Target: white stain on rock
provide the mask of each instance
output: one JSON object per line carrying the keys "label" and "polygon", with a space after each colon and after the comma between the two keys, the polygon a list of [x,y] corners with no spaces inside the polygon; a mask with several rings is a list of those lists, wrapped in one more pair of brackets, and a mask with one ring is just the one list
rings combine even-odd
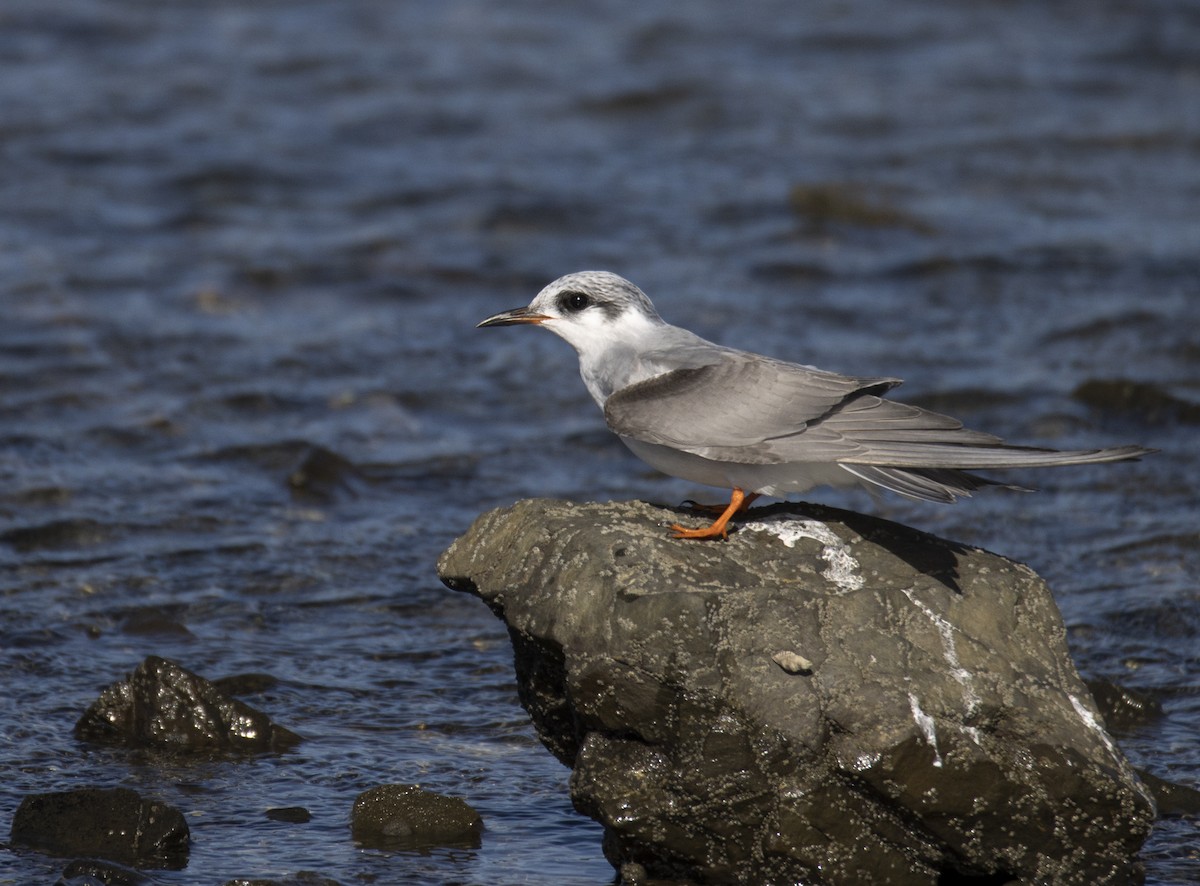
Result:
{"label": "white stain on rock", "polygon": [[963,668],[958,658],[954,635],[954,626],[945,618],[916,597],[911,588],[904,588],[903,592],[913,604],[932,622],[939,632],[942,642],[944,658],[950,668],[950,673],[963,688],[964,702],[968,715],[973,714],[981,702],[974,688],[972,675],[967,669]]}
{"label": "white stain on rock", "polygon": [[788,547],[793,547],[802,539],[814,539],[823,545],[821,556],[828,565],[821,575],[843,592],[856,591],[863,587],[864,579],[858,572],[860,563],[851,555],[849,545],[823,523],[807,519],[769,518],[765,520],[748,522],[741,525],[743,530],[766,532],[776,536]]}
{"label": "white stain on rock", "polygon": [[1123,758],[1105,729],[1096,719],[1091,710],[1075,695],[1068,695],[1069,699],[1076,713],[1085,725],[1099,737],[1112,757],[1120,764]]}
{"label": "white stain on rock", "polygon": [[910,707],[914,721],[920,730],[927,743],[933,750],[935,756],[933,766],[939,768],[944,764],[938,749],[936,727],[935,722],[932,716],[923,711],[915,694],[909,692],[908,696]]}

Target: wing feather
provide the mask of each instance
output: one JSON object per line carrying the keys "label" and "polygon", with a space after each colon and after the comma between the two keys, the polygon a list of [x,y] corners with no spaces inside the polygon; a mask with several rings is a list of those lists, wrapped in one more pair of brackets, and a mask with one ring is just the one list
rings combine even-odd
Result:
{"label": "wing feather", "polygon": [[735,356],[708,365],[674,370],[616,391],[604,403],[605,420],[615,433],[647,442],[665,445],[717,460],[750,463],[775,463],[785,460],[773,452],[773,439],[796,436],[841,408],[848,400],[868,392],[883,392],[900,383],[898,379],[849,377],[779,361]]}
{"label": "wing feather", "polygon": [[[928,492],[946,478],[928,469],[972,470],[1106,462],[1133,458],[1151,451],[1135,446],[1096,450],[1064,451],[1007,445],[994,435],[968,429],[952,417],[882,398],[882,394],[901,383],[899,379],[850,377],[784,362],[729,351],[733,355],[707,365],[677,369],[621,389],[608,398],[603,409],[608,426],[619,435],[675,448],[712,460],[745,464],[830,463],[876,468],[927,469],[918,479],[903,478]],[[854,472],[873,482],[901,480],[897,473],[865,470]]]}

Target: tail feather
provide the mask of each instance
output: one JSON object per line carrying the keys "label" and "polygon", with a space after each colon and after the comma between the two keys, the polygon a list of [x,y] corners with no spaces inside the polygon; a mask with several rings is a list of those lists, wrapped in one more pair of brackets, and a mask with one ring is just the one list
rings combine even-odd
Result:
{"label": "tail feather", "polygon": [[913,499],[941,503],[951,504],[961,497],[969,497],[974,490],[987,486],[1000,486],[1021,491],[1031,491],[1024,487],[1001,483],[960,470],[948,469],[908,469],[880,466],[841,464],[842,469],[865,482]]}
{"label": "tail feather", "polygon": [[864,452],[837,460],[842,467],[854,473],[862,466],[908,469],[996,469],[1091,464],[1134,459],[1156,451],[1138,446],[1126,446],[1106,449],[1065,451],[1011,446],[976,446],[949,444],[886,443],[872,441]]}

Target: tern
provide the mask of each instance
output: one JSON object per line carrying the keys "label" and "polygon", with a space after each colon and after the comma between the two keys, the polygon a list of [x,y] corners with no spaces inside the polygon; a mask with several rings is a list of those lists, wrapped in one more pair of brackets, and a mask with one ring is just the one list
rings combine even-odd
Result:
{"label": "tern", "polygon": [[575,347],[585,387],[603,411],[607,425],[635,455],[659,471],[697,484],[732,489],[729,503],[710,525],[695,530],[673,524],[676,539],[726,538],[728,522],[760,495],[781,497],[820,485],[880,487],[913,499],[950,503],[984,486],[1005,485],[970,472],[976,470],[1100,463],[1134,459],[1154,451],[1140,446],[1068,451],[1009,445],[997,436],[965,428],[959,420],[884,397],[901,379],[847,376],[715,344],[663,320],[640,288],[612,272],[586,271],[563,276],[543,288],[528,306],[493,315],[478,324],[478,328],[528,324],[547,328]]}

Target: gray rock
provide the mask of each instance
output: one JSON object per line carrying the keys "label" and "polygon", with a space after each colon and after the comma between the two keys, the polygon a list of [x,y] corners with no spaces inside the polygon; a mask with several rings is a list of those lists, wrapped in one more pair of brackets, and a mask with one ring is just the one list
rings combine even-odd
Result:
{"label": "gray rock", "polygon": [[452,846],[476,848],[480,845],[483,823],[478,813],[464,800],[423,790],[416,785],[390,784],[369,789],[357,797],[352,811],[351,822],[353,838],[363,847],[396,850],[416,850],[439,846]]}
{"label": "gray rock", "polygon": [[484,515],[442,555],[438,572],[448,587],[477,594],[507,623],[513,645],[521,698],[547,748],[574,770],[570,786],[576,807],[605,825],[605,853],[614,866],[642,878],[721,883],[935,884],[979,876],[1051,884],[1126,883],[1138,873],[1135,856],[1154,820],[1154,802],[1108,734],[1068,654],[1061,617],[1046,585],[1026,566],[875,518],[809,505],[757,508],[727,542],[678,542],[662,527],[681,515],[641,503],[584,504],[524,501]]}
{"label": "gray rock", "polygon": [[129,789],[85,788],[61,792],[35,794],[25,797],[15,814],[11,830],[12,842],[58,856],[90,856],[142,868],[182,869],[187,863],[190,840],[189,829],[181,812],[168,804],[141,796]]}
{"label": "gray rock", "polygon": [[300,741],[299,736],[272,722],[266,714],[223,694],[214,684],[168,660],[150,655],[127,679],[106,688],[75,725],[75,734],[81,739],[103,743],[168,749],[184,752],[257,752],[288,749]]}

